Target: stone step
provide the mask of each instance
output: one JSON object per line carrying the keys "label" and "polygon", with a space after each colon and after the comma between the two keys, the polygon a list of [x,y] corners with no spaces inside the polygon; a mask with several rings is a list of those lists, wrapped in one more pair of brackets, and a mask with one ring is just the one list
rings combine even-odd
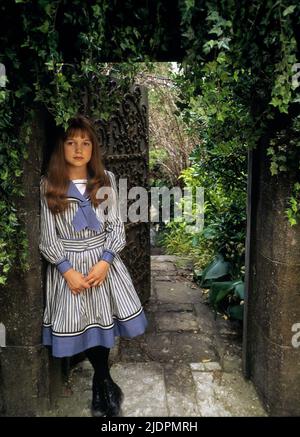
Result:
{"label": "stone step", "polygon": [[263,408],[252,384],[244,379],[240,373],[223,373],[219,371],[212,371],[208,372],[198,371],[192,371],[193,376],[196,389],[196,397],[199,410],[199,415],[205,417],[242,417],[267,416]]}
{"label": "stone step", "polygon": [[164,281],[155,281],[156,296],[159,302],[166,303],[200,303],[202,299],[201,289],[197,287],[192,289],[190,282],[185,281],[173,283],[169,283]]}
{"label": "stone step", "polygon": [[151,258],[151,263],[158,263],[171,262],[175,262],[178,258],[178,256],[174,255],[152,255]]}
{"label": "stone step", "polygon": [[191,370],[188,364],[179,365],[175,364],[166,364],[164,367],[166,394],[166,400],[169,412],[169,416],[182,417],[195,417],[199,416],[199,410],[197,404],[197,400],[195,386]]}
{"label": "stone step", "polygon": [[110,371],[113,378],[120,386],[124,393],[124,400],[122,410],[124,417],[154,417],[165,416],[169,416],[166,399],[166,392],[164,378],[164,369],[159,363],[151,362],[144,362],[142,363],[129,363],[115,364]]}
{"label": "stone step", "polygon": [[158,314],[158,317],[156,317],[156,324],[158,332],[174,332],[172,331],[178,332],[183,331],[185,332],[190,331],[195,333],[199,331],[198,321],[194,314],[190,312],[168,312],[166,313]]}
{"label": "stone step", "polygon": [[184,363],[208,361],[215,361],[219,358],[214,347],[212,339],[206,338],[201,334],[192,332],[167,332],[160,333],[152,332],[139,337],[136,341],[121,339],[120,346],[120,362],[129,362],[154,361],[162,363]]}
{"label": "stone step", "polygon": [[162,262],[158,263],[154,262],[151,262],[151,269],[153,273],[157,272],[163,272],[167,274],[170,274],[170,272],[176,272],[176,268],[173,263],[167,262]]}

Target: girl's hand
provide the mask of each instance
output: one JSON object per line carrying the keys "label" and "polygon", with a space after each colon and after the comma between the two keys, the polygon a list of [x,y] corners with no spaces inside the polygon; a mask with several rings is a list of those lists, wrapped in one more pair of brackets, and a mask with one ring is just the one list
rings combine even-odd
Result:
{"label": "girl's hand", "polygon": [[71,268],[63,274],[64,278],[65,278],[70,289],[73,294],[77,294],[83,291],[88,288],[90,288],[90,286],[84,275],[72,268]]}
{"label": "girl's hand", "polygon": [[92,288],[92,286],[95,286],[100,285],[105,279],[110,266],[110,265],[107,261],[101,260],[91,268],[87,277],[85,278]]}

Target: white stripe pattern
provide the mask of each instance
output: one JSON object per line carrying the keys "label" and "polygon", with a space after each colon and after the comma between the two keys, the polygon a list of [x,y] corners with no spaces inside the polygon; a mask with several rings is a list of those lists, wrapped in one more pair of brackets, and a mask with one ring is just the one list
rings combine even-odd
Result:
{"label": "white stripe pattern", "polygon": [[[119,254],[126,244],[124,223],[121,221],[118,203],[111,220],[105,223],[104,231],[97,232],[87,228],[83,230],[76,232],[71,222],[78,208],[78,200],[69,198],[70,204],[66,211],[54,216],[49,209],[44,195],[45,191],[45,181],[42,177],[41,184],[41,230],[39,246],[41,253],[49,262],[47,267],[46,290],[46,302],[44,314],[44,327],[51,327],[53,334],[57,336],[80,335],[91,327],[99,327],[103,329],[110,329],[114,324],[116,319],[127,321],[139,315],[143,310],[138,296],[129,273]],[[87,275],[92,266],[96,264],[101,258],[102,252],[106,249],[113,251],[115,255],[109,269],[105,280],[100,286],[92,287],[81,293],[74,295],[69,288],[66,281],[56,266],[62,259],[67,259],[75,270]],[[111,172],[107,171],[114,189],[117,190],[115,175]],[[99,219],[103,220],[101,208],[93,208]]]}

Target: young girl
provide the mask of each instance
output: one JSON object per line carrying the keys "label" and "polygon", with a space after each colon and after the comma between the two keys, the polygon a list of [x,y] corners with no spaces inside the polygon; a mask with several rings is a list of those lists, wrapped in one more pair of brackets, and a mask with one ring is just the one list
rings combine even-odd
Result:
{"label": "young girl", "polygon": [[[94,368],[93,385],[92,412],[93,416],[119,416],[123,394],[121,389],[112,379],[109,371],[108,360],[110,348],[114,346],[115,336],[134,337],[145,332],[147,321],[142,306],[131,279],[130,275],[119,254],[126,244],[124,224],[121,219],[119,205],[117,200],[117,187],[114,174],[104,169],[101,158],[99,145],[95,131],[89,120],[82,116],[72,118],[66,131],[60,139],[51,157],[46,176],[41,177],[41,228],[39,249],[47,260],[46,301],[43,324],[43,344],[52,346],[52,354],[56,357],[68,357],[84,351]],[[103,206],[106,199],[98,197],[102,187],[107,187],[114,200],[106,204],[109,214],[105,213]]]}

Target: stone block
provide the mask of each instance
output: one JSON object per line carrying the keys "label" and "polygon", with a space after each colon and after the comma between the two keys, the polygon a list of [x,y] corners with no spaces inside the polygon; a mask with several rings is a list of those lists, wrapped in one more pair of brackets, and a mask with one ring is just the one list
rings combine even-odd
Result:
{"label": "stone block", "polygon": [[35,347],[26,347],[20,348],[12,347],[0,348],[1,374],[1,378],[4,406],[2,412],[4,416],[36,416],[41,415],[44,410],[50,408],[50,386],[48,360],[48,352],[45,347],[39,346]]}

